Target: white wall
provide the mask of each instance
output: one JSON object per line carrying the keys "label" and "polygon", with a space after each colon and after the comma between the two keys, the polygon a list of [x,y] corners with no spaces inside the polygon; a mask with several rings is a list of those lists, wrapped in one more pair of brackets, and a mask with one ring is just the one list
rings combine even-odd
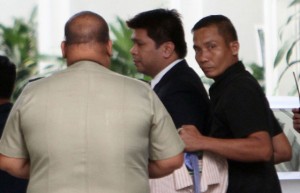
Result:
{"label": "white wall", "polygon": [[0,23],[3,24],[8,25],[12,24],[13,18],[19,18],[23,17],[24,19],[28,19],[34,5],[37,5],[37,0],[28,0],[24,1],[16,0],[0,0],[0,8],[1,12]]}
{"label": "white wall", "polygon": [[281,180],[280,184],[281,182],[282,193],[299,193],[300,185],[299,186],[300,182],[300,180],[299,179],[297,180]]}
{"label": "white wall", "polygon": [[[259,0],[243,0],[245,1],[229,0],[224,1],[216,0],[202,0],[203,4],[202,3],[203,16],[214,14],[222,14],[230,18],[236,28],[238,34],[240,45],[240,52],[239,57],[246,63],[253,62],[257,62],[258,60],[256,28],[258,26],[263,26],[263,1]],[[202,15],[199,15],[200,19]]]}
{"label": "white wall", "polygon": [[279,174],[281,187],[282,189],[282,193],[299,193],[300,187],[300,172],[280,172]]}
{"label": "white wall", "polygon": [[39,20],[42,26],[39,29],[41,35],[39,36],[40,40],[40,51],[45,53],[52,54],[60,55],[60,43],[63,39],[63,34],[64,26],[65,22],[69,19],[69,17],[78,12],[86,10],[92,11],[98,13],[106,19],[108,23],[112,23],[116,22],[116,16],[126,19],[133,17],[136,13],[150,9],[161,7],[166,7],[168,0],[146,0],[142,1],[138,0],[131,0],[127,1],[117,0],[102,1],[96,0],[62,0],[39,0],[40,10],[40,15]]}

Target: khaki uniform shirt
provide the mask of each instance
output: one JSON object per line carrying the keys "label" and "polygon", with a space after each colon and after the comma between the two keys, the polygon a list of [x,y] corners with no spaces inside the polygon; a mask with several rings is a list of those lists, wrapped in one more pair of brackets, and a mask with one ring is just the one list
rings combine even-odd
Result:
{"label": "khaki uniform shirt", "polygon": [[160,160],[174,156],[183,151],[184,145],[177,133],[171,118],[160,101],[147,84],[115,73],[96,63],[87,61],[82,61],[74,64],[64,70],[49,77],[30,83],[25,89],[13,107],[0,143],[0,153],[10,157],[30,159],[30,180],[27,193],[149,193],[148,176],[148,160]]}

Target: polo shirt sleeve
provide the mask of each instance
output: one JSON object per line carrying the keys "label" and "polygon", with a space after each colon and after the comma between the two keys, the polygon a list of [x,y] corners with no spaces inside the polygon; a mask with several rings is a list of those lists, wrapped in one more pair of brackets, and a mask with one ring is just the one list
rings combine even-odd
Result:
{"label": "polo shirt sleeve", "polygon": [[152,109],[153,113],[152,126],[150,130],[150,137],[149,152],[150,156],[149,159],[154,160],[160,160],[169,158],[177,155],[182,152],[183,152],[184,148],[184,144],[180,137],[172,120],[169,114],[155,93],[153,91],[152,96]]}
{"label": "polo shirt sleeve", "polygon": [[283,130],[281,124],[282,124],[284,123],[279,123],[279,122],[275,116],[272,110],[270,108],[270,121],[272,126],[271,135],[273,137],[283,132]]}
{"label": "polo shirt sleeve", "polygon": [[227,122],[231,131],[236,138],[242,138],[246,137],[254,132],[265,131],[269,132],[270,126],[268,116],[269,112],[269,107],[267,102],[263,93],[256,85],[247,82],[244,84],[235,84],[230,87],[228,92],[226,93],[224,109]]}
{"label": "polo shirt sleeve", "polygon": [[21,95],[16,102],[13,107],[10,113],[5,126],[2,137],[0,141],[0,153],[6,156],[16,158],[28,158],[28,152],[26,148],[25,142],[21,127],[20,126],[20,107],[22,106],[23,96]]}

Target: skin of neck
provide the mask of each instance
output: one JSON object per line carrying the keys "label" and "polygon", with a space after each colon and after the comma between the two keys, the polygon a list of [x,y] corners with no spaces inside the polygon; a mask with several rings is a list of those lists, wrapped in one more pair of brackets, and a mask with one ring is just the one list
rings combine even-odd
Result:
{"label": "skin of neck", "polygon": [[162,56],[160,63],[159,61],[159,65],[156,71],[156,72],[151,75],[149,75],[153,78],[164,69],[168,66],[175,61],[179,59],[178,55],[177,54],[173,48],[171,51],[167,51],[164,53],[163,54],[163,58]]}
{"label": "skin of neck", "polygon": [[111,52],[111,42],[107,43],[108,44],[94,43],[90,43],[76,44],[68,45],[64,42],[62,42],[61,48],[63,57],[66,58],[67,64],[69,66],[79,61],[87,60],[96,62],[107,68],[109,68],[110,64]]}

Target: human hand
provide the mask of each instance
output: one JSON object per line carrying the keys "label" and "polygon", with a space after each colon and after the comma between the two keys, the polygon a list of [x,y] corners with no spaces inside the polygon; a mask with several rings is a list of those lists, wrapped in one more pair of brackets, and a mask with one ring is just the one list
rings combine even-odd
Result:
{"label": "human hand", "polygon": [[190,152],[198,151],[201,150],[201,140],[203,137],[203,136],[194,125],[184,125],[178,130],[180,137],[181,137],[185,144],[185,151]]}
{"label": "human hand", "polygon": [[293,126],[295,130],[299,133],[300,133],[300,113],[299,108],[294,108],[296,109],[292,109],[293,114],[294,112],[293,119]]}

